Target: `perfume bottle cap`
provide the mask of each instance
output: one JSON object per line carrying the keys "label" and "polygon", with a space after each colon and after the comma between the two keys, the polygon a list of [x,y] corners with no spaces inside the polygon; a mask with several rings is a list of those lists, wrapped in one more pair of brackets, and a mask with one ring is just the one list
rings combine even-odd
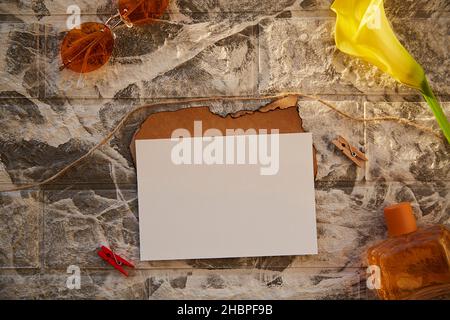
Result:
{"label": "perfume bottle cap", "polygon": [[385,221],[387,226],[389,236],[397,236],[413,232],[417,230],[416,220],[413,214],[413,211],[410,202],[403,202],[391,206],[385,207],[384,212]]}

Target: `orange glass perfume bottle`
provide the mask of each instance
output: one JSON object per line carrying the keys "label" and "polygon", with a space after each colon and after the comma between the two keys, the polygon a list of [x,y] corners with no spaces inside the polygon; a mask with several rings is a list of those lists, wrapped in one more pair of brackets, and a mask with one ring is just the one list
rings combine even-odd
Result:
{"label": "orange glass perfume bottle", "polygon": [[384,212],[389,238],[372,247],[368,251],[368,264],[380,267],[380,280],[377,292],[378,296],[382,299],[428,299],[450,294],[450,230],[443,225],[439,225],[418,229],[416,223],[410,203],[405,202],[394,205],[385,208]]}

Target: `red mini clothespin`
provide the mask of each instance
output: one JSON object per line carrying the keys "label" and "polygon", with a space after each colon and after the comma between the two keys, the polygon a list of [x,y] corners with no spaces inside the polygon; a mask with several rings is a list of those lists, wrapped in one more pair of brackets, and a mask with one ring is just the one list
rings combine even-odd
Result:
{"label": "red mini clothespin", "polygon": [[124,270],[122,266],[128,266],[134,269],[134,265],[113,252],[113,251],[108,248],[104,246],[101,246],[101,248],[98,252],[98,255],[104,260],[110,264],[116,269],[126,276],[128,276],[128,271]]}
{"label": "red mini clothespin", "polygon": [[365,157],[365,154],[360,151],[355,147],[354,147],[348,143],[346,139],[345,140],[342,136],[338,136],[338,138],[332,141],[335,146],[339,149],[351,160],[359,167],[363,167],[364,163],[369,160]]}

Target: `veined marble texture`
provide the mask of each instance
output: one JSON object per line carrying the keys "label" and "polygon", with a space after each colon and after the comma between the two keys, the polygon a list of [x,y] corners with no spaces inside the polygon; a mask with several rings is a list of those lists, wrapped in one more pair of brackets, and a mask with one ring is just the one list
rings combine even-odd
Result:
{"label": "veined marble texture", "polygon": [[[194,106],[187,104],[155,108],[134,116],[110,142],[57,180],[40,188],[16,192],[0,192],[0,299],[58,299],[71,298],[94,299],[266,298],[319,299],[374,299],[374,293],[367,288],[364,253],[368,247],[386,236],[382,213],[384,205],[410,200],[420,225],[441,223],[450,224],[450,145],[425,132],[393,122],[353,122],[315,101],[300,100],[297,107],[305,129],[312,132],[319,165],[316,184],[319,254],[315,256],[243,258],[156,262],[139,262],[139,236],[135,169],[128,150],[129,141],[137,126],[151,113]],[[66,30],[67,6],[76,3],[81,9],[81,21],[105,21],[117,8],[114,0],[2,0],[0,6],[0,190],[47,179],[100,141],[125,113],[142,104],[170,99],[217,96],[250,96],[295,91],[318,95],[353,116],[369,118],[384,115],[400,116],[432,128],[438,128],[431,111],[418,95],[367,64],[338,52],[333,41],[334,14],[329,10],[330,0],[171,0],[169,8],[159,23],[135,28],[117,27],[114,53],[109,63],[97,71],[81,77],[67,70],[60,71],[59,46]],[[445,0],[385,0],[386,11],[400,40],[423,66],[446,111],[450,116],[450,56],[450,3]],[[110,244],[120,254],[138,263],[127,279],[96,256],[99,244]],[[368,154],[369,162],[364,170],[355,166],[330,144],[339,133]],[[224,115],[242,110],[253,110],[268,102],[216,102],[207,104],[213,113]],[[81,290],[66,288],[67,268],[71,264],[81,267]]]}

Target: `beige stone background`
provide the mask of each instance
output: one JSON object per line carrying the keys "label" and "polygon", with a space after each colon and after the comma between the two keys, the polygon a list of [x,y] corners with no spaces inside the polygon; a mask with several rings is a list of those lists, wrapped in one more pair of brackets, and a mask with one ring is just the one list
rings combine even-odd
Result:
{"label": "beige stone background", "polygon": [[[374,293],[366,288],[364,253],[367,248],[386,236],[382,215],[383,207],[394,202],[411,201],[420,225],[450,222],[449,193],[450,171],[449,145],[431,135],[397,123],[385,122],[374,123],[350,121],[314,101],[299,100],[298,109],[306,130],[312,132],[319,162],[316,190],[319,256],[273,257],[152,262],[139,262],[136,178],[128,147],[132,132],[149,113],[192,106],[184,104],[142,112],[127,123],[111,142],[61,178],[44,187],[18,192],[0,192],[0,299],[48,299],[52,298],[115,299],[217,298],[374,299]],[[173,98],[190,97],[263,95],[287,91],[299,91],[320,96],[355,116],[397,115],[437,129],[432,113],[417,93],[397,83],[367,64],[336,51],[332,35],[335,18],[327,0],[172,0],[162,22],[138,28],[117,27],[113,57],[106,67],[81,78],[67,70],[59,71],[59,46],[66,30],[66,9],[69,4],[80,5],[83,21],[104,21],[117,9],[114,0],[1,0],[0,8],[0,189],[38,181],[50,176],[81,155],[104,136],[128,110],[145,103]],[[424,67],[432,85],[449,115],[450,29],[450,4],[448,0],[385,0],[386,11],[400,40]],[[120,254],[136,262],[137,267],[127,279],[99,259],[95,253],[101,243],[110,244]],[[365,169],[357,168],[330,143],[340,133],[367,154],[369,161]],[[252,110],[265,103],[215,102],[210,104],[211,111],[223,115],[240,110]],[[66,286],[68,265],[81,267],[81,290],[69,290]]]}

